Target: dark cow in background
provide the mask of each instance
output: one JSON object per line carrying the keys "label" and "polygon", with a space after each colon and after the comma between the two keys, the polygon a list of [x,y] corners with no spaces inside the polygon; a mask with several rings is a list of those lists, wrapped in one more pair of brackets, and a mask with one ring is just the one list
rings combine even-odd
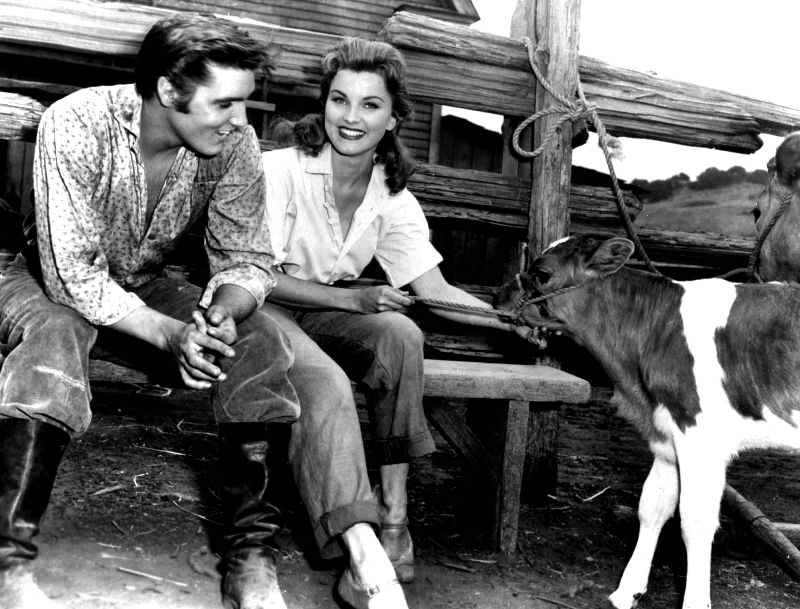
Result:
{"label": "dark cow in background", "polygon": [[687,576],[682,609],[706,609],[710,607],[711,546],[716,529],[728,462],[742,450],[775,447],[800,450],[800,287],[783,284],[734,284],[718,278],[678,282],[666,277],[623,267],[635,248],[628,239],[614,238],[602,242],[586,237],[573,237],[555,243],[533,262],[528,273],[500,289],[498,307],[516,311],[526,325],[559,330],[590,351],[613,382],[620,414],[632,422],[646,438],[655,460],[642,490],[638,512],[640,523],[639,538],[616,591],[608,598],[616,609],[631,609],[646,590],[653,555],[661,529],[678,507],[687,556]]}
{"label": "dark cow in background", "polygon": [[755,268],[758,278],[763,281],[785,281],[800,282],[800,131],[787,136],[779,146],[774,157],[768,164],[769,183],[760,196],[753,211],[755,219],[757,237],[762,239]]}

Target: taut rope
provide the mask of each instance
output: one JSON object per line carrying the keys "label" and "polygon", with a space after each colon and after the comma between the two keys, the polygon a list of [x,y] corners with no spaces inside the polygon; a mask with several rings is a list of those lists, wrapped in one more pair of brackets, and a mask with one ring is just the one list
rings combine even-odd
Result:
{"label": "taut rope", "polygon": [[522,290],[518,272],[515,277],[523,293],[511,311],[504,311],[489,307],[482,307],[478,305],[471,305],[437,299],[412,296],[414,302],[437,308],[442,308],[461,312],[474,313],[497,317],[515,325],[526,325],[522,313],[522,308],[584,287],[590,284],[604,279],[616,273],[622,266],[611,272],[597,276],[576,284],[557,289],[547,293],[536,296],[529,295],[530,291]]}
{"label": "taut rope", "polygon": [[503,311],[489,307],[484,307],[436,299],[413,296],[412,298],[415,303],[423,304],[430,307],[439,308],[461,312],[492,316],[507,320],[512,323],[516,323],[514,319],[514,313]]}

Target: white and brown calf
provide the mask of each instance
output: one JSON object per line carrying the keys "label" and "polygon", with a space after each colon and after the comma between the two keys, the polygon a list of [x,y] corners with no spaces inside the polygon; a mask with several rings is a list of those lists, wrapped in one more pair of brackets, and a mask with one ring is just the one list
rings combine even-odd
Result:
{"label": "white and brown calf", "polygon": [[[655,458],[639,499],[639,540],[610,602],[618,609],[631,609],[645,592],[655,548],[662,526],[678,508],[687,556],[687,577],[682,609],[709,609],[711,551],[729,461],[741,450],[774,447],[800,449],[800,286],[773,284],[734,284],[718,278],[679,282],[664,277],[623,267],[634,250],[628,239],[614,238],[602,242],[575,236],[555,243],[533,262],[529,272],[501,290],[498,307],[515,308],[526,325],[557,328],[590,351],[614,383],[621,414],[640,429]],[[537,297],[575,286],[581,286],[541,300]]]}
{"label": "white and brown calf", "polygon": [[769,182],[761,194],[753,211],[758,239],[758,255],[754,270],[761,281],[783,281],[800,282],[800,208],[800,132],[795,132],[785,137],[777,149],[775,156],[768,164]]}

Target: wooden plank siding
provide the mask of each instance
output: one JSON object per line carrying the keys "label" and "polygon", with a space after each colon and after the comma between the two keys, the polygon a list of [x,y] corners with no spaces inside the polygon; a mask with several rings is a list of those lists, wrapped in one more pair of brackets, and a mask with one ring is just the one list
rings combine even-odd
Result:
{"label": "wooden plank siding", "polygon": [[414,102],[414,115],[413,120],[403,125],[400,134],[403,142],[417,161],[428,162],[432,114],[433,108],[432,104],[421,102]]}
{"label": "wooden plank siding", "polygon": [[284,0],[139,0],[135,3],[185,11],[204,11],[222,13],[255,19],[280,26],[314,31],[343,36],[375,37],[385,20],[401,7],[424,13],[430,12],[440,19],[451,19],[455,22],[468,24],[477,20],[478,16],[470,2],[439,0],[415,0],[412,6],[397,0]]}
{"label": "wooden plank siding", "polygon": [[302,1],[295,0],[291,2],[234,2],[226,3],[208,0],[204,2],[177,0],[156,0],[154,4],[161,7],[186,11],[223,12],[227,14],[250,18],[281,26],[329,33],[339,35],[364,36],[372,37],[379,29],[381,24],[394,10],[391,1],[331,0],[323,2]]}

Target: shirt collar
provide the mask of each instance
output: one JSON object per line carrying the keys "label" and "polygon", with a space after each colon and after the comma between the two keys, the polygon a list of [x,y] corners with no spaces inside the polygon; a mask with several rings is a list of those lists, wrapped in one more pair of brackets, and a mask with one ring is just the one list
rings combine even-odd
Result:
{"label": "shirt collar", "polygon": [[[327,175],[332,175],[332,149],[331,145],[328,141],[316,157],[305,155],[305,168],[307,173]],[[383,196],[385,193],[385,175],[382,166],[375,161],[367,191],[367,195],[372,197],[377,196]]]}
{"label": "shirt collar", "polygon": [[316,157],[312,156],[306,156],[306,170],[308,173],[323,174],[332,174],[332,153],[330,144],[326,142],[320,152]]}
{"label": "shirt collar", "polygon": [[114,116],[125,129],[137,140],[140,135],[140,131],[142,100],[141,96],[136,92],[134,84],[119,86],[112,94],[112,98],[111,109]]}

